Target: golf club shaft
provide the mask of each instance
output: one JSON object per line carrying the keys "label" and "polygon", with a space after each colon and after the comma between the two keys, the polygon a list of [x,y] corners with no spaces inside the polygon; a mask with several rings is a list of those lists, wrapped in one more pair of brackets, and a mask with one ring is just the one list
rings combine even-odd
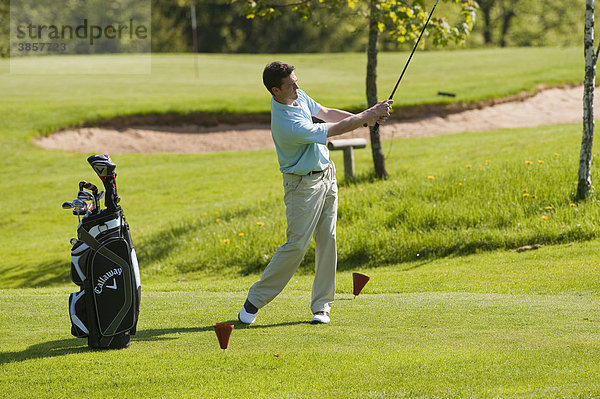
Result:
{"label": "golf club shaft", "polygon": [[397,89],[403,77],[412,58],[421,39],[429,22],[439,0],[436,0],[432,9],[416,42],[406,63],[401,74],[388,99],[392,100]]}
{"label": "golf club shaft", "polygon": [[[428,17],[418,38],[405,65],[400,76],[395,85],[388,99],[389,100],[393,100],[394,95],[403,77],[412,58],[423,35],[437,5],[438,0],[436,0]],[[375,123],[375,129],[378,129],[379,123]]]}

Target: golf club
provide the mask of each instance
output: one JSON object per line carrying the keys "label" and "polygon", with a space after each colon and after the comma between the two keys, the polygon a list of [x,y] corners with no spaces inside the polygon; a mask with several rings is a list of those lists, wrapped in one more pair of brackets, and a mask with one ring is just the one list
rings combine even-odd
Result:
{"label": "golf club", "polygon": [[[83,201],[77,198],[71,202],[71,205],[73,205],[73,214],[78,216],[78,222],[81,223],[81,215],[86,213],[85,209],[87,208],[87,204]],[[64,205],[67,203],[63,204]]]}
{"label": "golf club", "polygon": [[93,155],[87,158],[88,162],[101,179],[107,177],[115,175],[116,164],[112,160],[109,155],[105,154],[101,155]]}
{"label": "golf club", "polygon": [[409,57],[399,78],[393,90],[388,99],[390,100],[393,99],[395,93],[404,75],[409,64],[424,33],[427,26],[436,7],[439,0],[436,0],[432,9],[420,34],[413,48]]}
{"label": "golf club", "polygon": [[89,206],[88,204],[88,209],[89,209],[91,213],[96,213],[96,211],[98,207],[96,203],[96,198],[93,194],[86,191],[80,191],[78,194],[77,198],[81,200],[86,202],[90,202]]}
{"label": "golf club", "polygon": [[93,184],[89,182],[85,181],[80,181],[79,184],[79,189],[81,192],[84,188],[90,190],[95,196],[98,192],[98,188]]}
{"label": "golf club", "polygon": [[87,160],[102,181],[106,191],[105,206],[111,212],[117,209],[117,205],[120,200],[117,193],[116,180],[116,172],[115,174],[116,165],[106,153],[102,155],[92,155]]}
{"label": "golf club", "polygon": [[[388,99],[388,100],[392,100],[397,89],[403,77],[412,58],[421,39],[424,33],[439,0],[436,0],[428,17],[418,38],[403,69],[401,74],[392,91]],[[376,122],[374,128],[375,129],[379,128],[379,123]]]}
{"label": "golf club", "polygon": [[91,201],[95,199],[94,195],[86,191],[82,191],[84,190],[78,192],[77,198],[83,201]]}
{"label": "golf club", "polygon": [[91,191],[92,196],[89,200],[94,202],[94,207],[97,212],[101,211],[100,210],[100,206],[98,196],[98,187],[93,184],[89,182],[85,181],[80,181],[79,184],[79,188],[80,192],[86,189]]}
{"label": "golf club", "polygon": [[73,209],[72,213],[78,216],[78,221],[80,222],[81,220],[80,215],[85,214],[86,212],[84,207],[80,204],[81,200],[76,199],[72,201],[74,202],[65,202],[62,204],[62,208],[65,209]]}
{"label": "golf club", "polygon": [[95,196],[96,206],[98,210],[99,212],[100,210],[100,201],[104,196],[105,191],[103,190],[102,190]]}

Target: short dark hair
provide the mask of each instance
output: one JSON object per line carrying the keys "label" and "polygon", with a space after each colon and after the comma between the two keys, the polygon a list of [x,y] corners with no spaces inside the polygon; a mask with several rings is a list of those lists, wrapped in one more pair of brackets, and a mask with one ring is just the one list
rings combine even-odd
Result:
{"label": "short dark hair", "polygon": [[282,84],[282,80],[287,77],[291,75],[295,68],[295,66],[284,63],[277,61],[272,62],[266,66],[263,72],[263,82],[268,91],[272,94],[274,93],[270,90],[274,87],[280,88]]}

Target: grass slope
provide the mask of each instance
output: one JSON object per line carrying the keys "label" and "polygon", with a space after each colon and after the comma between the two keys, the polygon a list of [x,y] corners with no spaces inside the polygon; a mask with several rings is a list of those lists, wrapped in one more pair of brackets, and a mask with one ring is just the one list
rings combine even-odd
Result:
{"label": "grass slope", "polygon": [[[598,208],[595,201],[575,203],[573,199],[576,182],[580,131],[578,126],[562,126],[511,130],[396,141],[388,158],[388,169],[392,178],[384,182],[371,179],[369,151],[356,151],[356,167],[361,175],[355,184],[341,183],[338,225],[340,270],[462,255],[497,249],[511,249],[530,244],[555,244],[594,239],[598,236]],[[132,228],[144,279],[157,280],[202,277],[208,275],[235,275],[259,272],[284,239],[285,223],[284,208],[281,203],[281,183],[273,151],[256,151],[236,154],[184,155],[126,155],[114,157],[118,165],[120,192]],[[37,208],[29,210],[19,202],[6,202],[4,224],[12,234],[5,234],[4,261],[0,276],[6,287],[40,286],[68,282],[68,239],[74,235],[76,219],[58,206],[74,189],[80,178],[94,181],[93,172],[80,155],[75,170],[59,169],[49,177],[32,177],[46,193],[43,199],[36,198]],[[29,194],[17,180],[3,183],[9,192],[20,192],[26,199]],[[301,270],[311,272],[313,255],[312,246]],[[333,153],[333,160],[342,165],[341,154]],[[40,258],[39,243],[44,242],[44,256]]]}
{"label": "grass slope", "polygon": [[[341,267],[371,266],[534,243],[552,244],[596,237],[595,208],[591,203],[570,207],[577,162],[579,127],[554,127],[403,141],[386,150],[392,181],[380,182],[370,180],[369,151],[357,151],[358,184],[342,186],[339,223]],[[7,95],[0,100],[0,118],[7,123],[0,126],[0,166],[6,179],[0,181],[1,202],[0,213],[1,266],[0,279],[8,287],[38,286],[66,282],[68,239],[74,232],[73,220],[58,205],[75,194],[76,183],[82,179],[97,181],[83,154],[43,151],[28,142],[32,136],[85,120],[131,113],[178,111],[266,112],[269,100],[257,77],[265,63],[277,55],[200,55],[200,79],[194,77],[191,55],[154,55],[152,75],[123,76],[106,74],[41,76],[0,74],[0,83]],[[279,175],[273,150],[239,154],[229,153],[195,155],[165,154],[142,154],[114,156],[118,166],[120,191],[139,251],[145,278],[172,279],[218,273],[254,273],[265,265],[274,248],[281,243],[284,223]],[[579,79],[581,63],[575,49],[541,48],[420,53],[396,98],[399,105],[438,102],[437,90],[458,92],[457,101],[473,101],[516,93],[543,84],[573,83]],[[358,108],[363,100],[362,87],[364,54],[314,54],[284,56],[296,65],[304,87],[323,104]],[[406,53],[383,53],[380,59],[380,87],[392,86]],[[91,67],[114,61],[111,57],[74,57],[75,61]],[[532,202],[522,198],[524,189],[530,190]],[[341,154],[332,155],[341,168]],[[542,216],[553,216],[542,223]]]}

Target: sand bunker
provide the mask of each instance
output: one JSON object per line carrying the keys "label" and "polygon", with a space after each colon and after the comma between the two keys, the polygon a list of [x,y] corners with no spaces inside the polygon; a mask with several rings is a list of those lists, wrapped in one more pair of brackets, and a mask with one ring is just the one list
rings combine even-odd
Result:
{"label": "sand bunker", "polygon": [[[195,125],[171,126],[139,126],[128,128],[106,128],[90,127],[58,131],[48,136],[34,138],[34,143],[46,149],[61,150],[88,153],[92,152],[113,154],[132,153],[203,153],[207,152],[251,150],[267,148],[274,148],[268,124],[251,123],[232,125],[220,125],[209,128]],[[530,127],[563,123],[576,123],[582,121],[583,109],[583,86],[572,88],[556,88],[544,90],[533,96],[517,96],[514,100],[484,107],[450,114],[444,116],[428,115],[403,121],[391,120],[379,130],[383,139],[421,137],[464,132],[484,131],[505,128]],[[361,128],[338,138],[361,137],[368,138],[369,133],[367,128]],[[596,119],[600,116],[600,111],[596,105]],[[595,99],[600,95],[600,90],[596,88]]]}

